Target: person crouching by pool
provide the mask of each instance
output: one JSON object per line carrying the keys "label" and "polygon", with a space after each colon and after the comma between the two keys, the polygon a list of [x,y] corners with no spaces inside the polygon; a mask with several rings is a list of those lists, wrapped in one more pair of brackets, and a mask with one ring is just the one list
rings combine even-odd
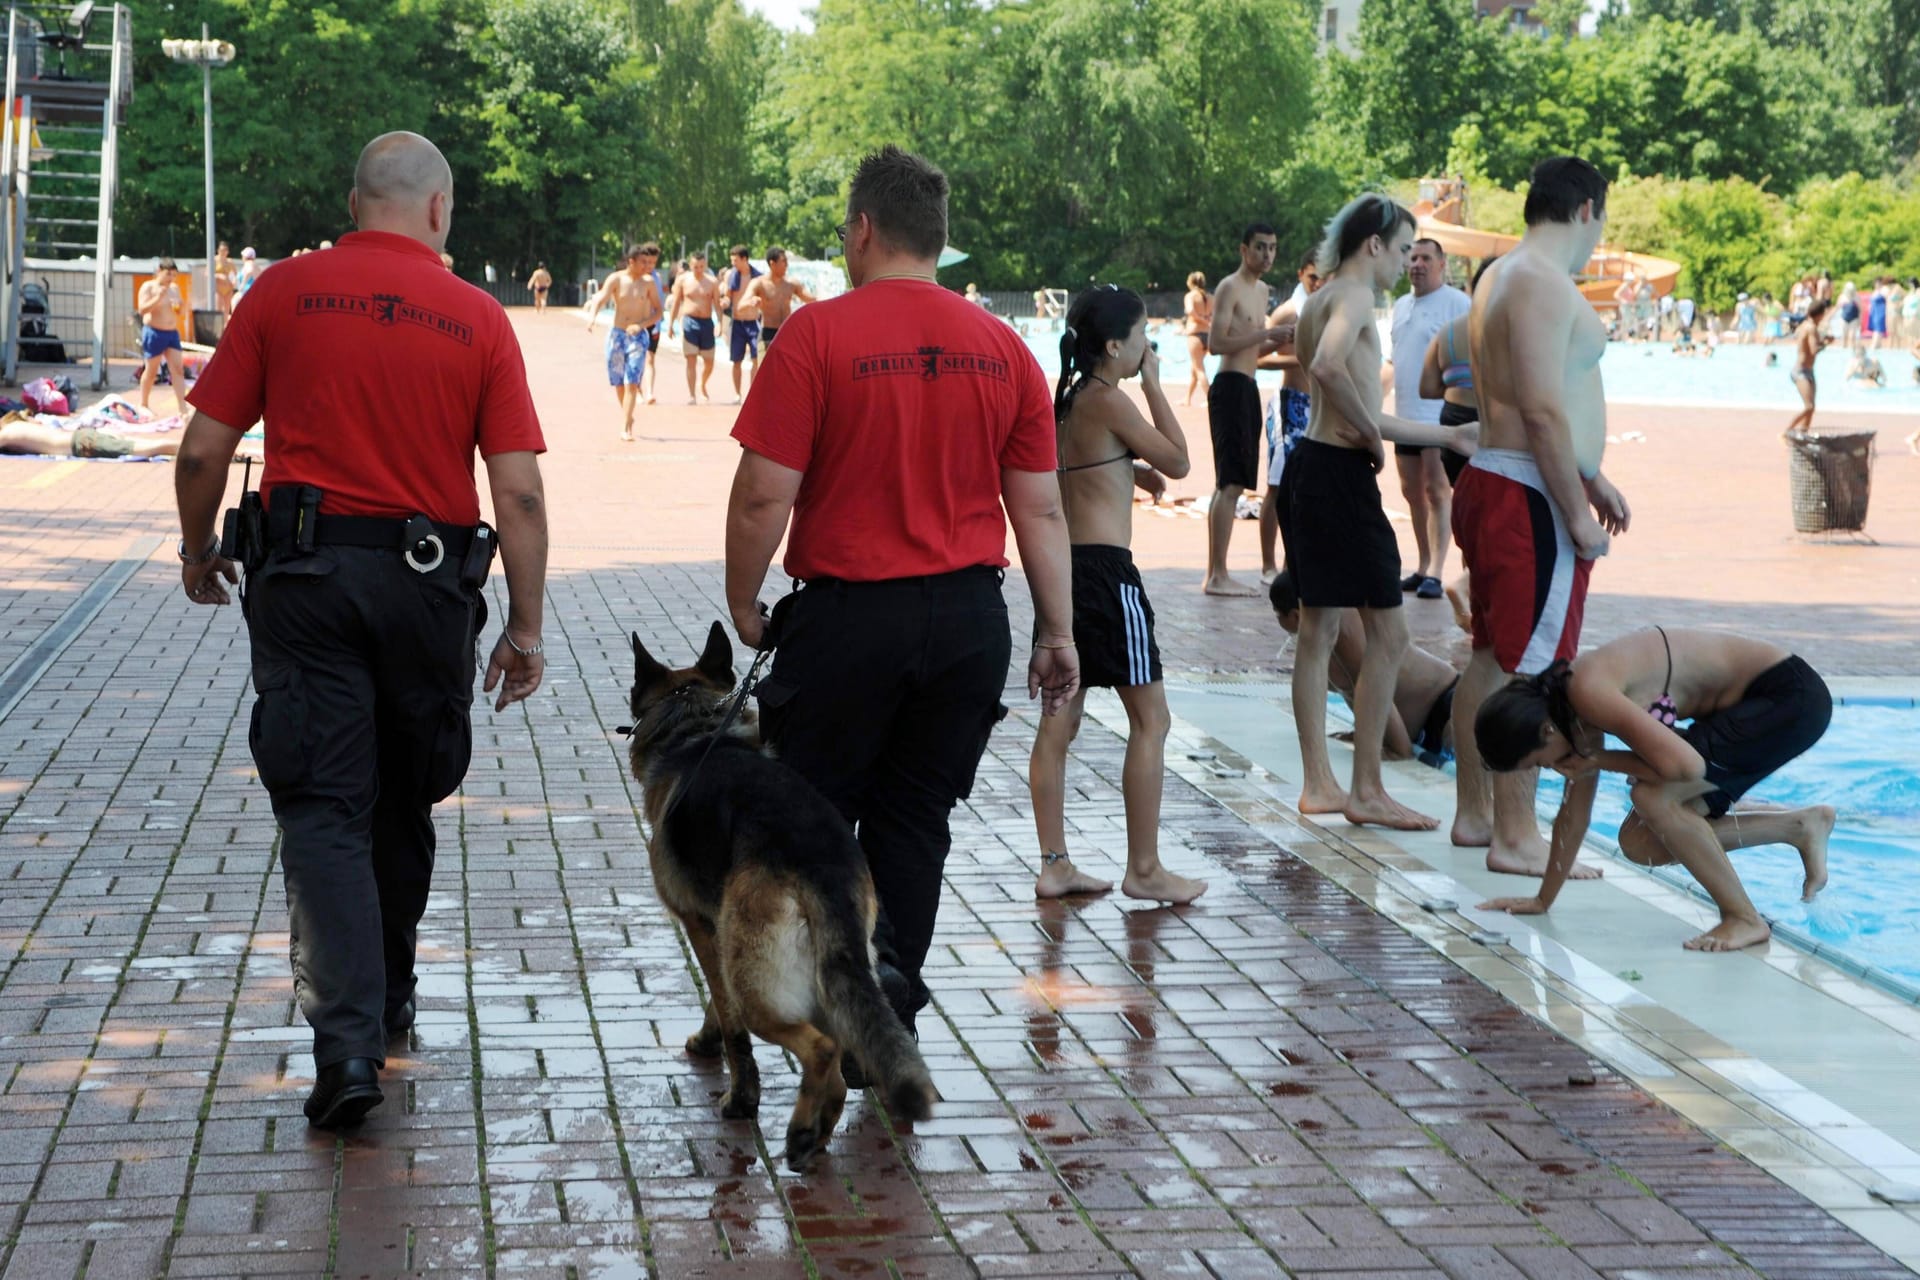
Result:
{"label": "person crouching by pool", "polygon": [[[1540,892],[1533,898],[1495,898],[1481,908],[1534,915],[1551,907],[1588,830],[1599,771],[1619,772],[1632,778],[1631,810],[1619,833],[1620,850],[1631,860],[1651,867],[1679,861],[1710,895],[1722,914],[1720,924],[1684,943],[1689,950],[1724,951],[1760,944],[1771,936],[1726,856],[1732,850],[1782,842],[1796,848],[1804,864],[1803,900],[1810,901],[1827,882],[1827,843],[1836,818],[1832,807],[1733,808],[1749,790],[1815,745],[1830,724],[1832,703],[1826,684],[1803,659],[1767,642],[1713,632],[1655,627],[1618,638],[1578,658],[1576,667],[1562,660],[1538,676],[1517,678],[1488,698],[1476,718],[1474,736],[1488,768],[1501,772],[1534,767],[1552,768],[1568,779]],[[1606,733],[1625,741],[1626,751],[1605,749]]]}
{"label": "person crouching by pool", "polygon": [[[1201,896],[1207,882],[1175,875],[1160,863],[1157,842],[1164,775],[1164,746],[1170,727],[1151,609],[1129,550],[1136,459],[1177,480],[1190,471],[1187,444],[1159,380],[1158,356],[1145,337],[1145,303],[1136,293],[1108,285],[1089,290],[1074,302],[1060,343],[1061,373],[1055,396],[1061,498],[1071,543],[1074,641],[1081,660],[1081,685],[1062,714],[1042,718],[1030,757],[1029,781],[1043,865],[1034,890],[1038,898],[1105,892],[1113,886],[1076,868],[1067,851],[1064,809],[1066,758],[1082,718],[1087,687],[1115,688],[1128,716],[1129,728],[1122,774],[1128,853],[1122,890],[1127,896],[1185,904]],[[1138,373],[1151,421],[1117,385]]]}
{"label": "person crouching by pool", "polygon": [[[1383,758],[1398,760],[1420,758],[1437,765],[1453,756],[1452,700],[1460,674],[1451,663],[1415,644],[1410,644],[1400,662],[1383,745]],[[1341,610],[1340,628],[1329,663],[1329,686],[1352,707],[1367,640],[1357,609]],[[1289,570],[1280,570],[1269,586],[1269,600],[1279,625],[1290,635],[1297,635],[1300,619],[1298,593]]]}

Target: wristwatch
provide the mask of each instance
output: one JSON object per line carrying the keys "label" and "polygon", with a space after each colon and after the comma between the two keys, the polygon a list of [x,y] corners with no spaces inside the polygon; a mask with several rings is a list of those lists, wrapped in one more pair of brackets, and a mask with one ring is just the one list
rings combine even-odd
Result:
{"label": "wristwatch", "polygon": [[183,565],[193,566],[203,564],[214,558],[219,553],[220,541],[216,535],[204,553],[197,556],[191,555],[187,552],[184,537],[179,541],[177,549],[178,558]]}

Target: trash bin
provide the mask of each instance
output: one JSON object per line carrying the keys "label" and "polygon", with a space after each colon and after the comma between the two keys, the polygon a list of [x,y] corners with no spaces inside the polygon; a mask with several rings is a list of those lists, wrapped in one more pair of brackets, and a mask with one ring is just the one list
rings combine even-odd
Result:
{"label": "trash bin", "polygon": [[225,314],[217,310],[194,309],[193,314],[193,328],[195,341],[210,347],[216,347],[223,333],[226,320]]}
{"label": "trash bin", "polygon": [[1875,430],[1840,434],[1788,434],[1790,487],[1795,532],[1861,531],[1866,523]]}

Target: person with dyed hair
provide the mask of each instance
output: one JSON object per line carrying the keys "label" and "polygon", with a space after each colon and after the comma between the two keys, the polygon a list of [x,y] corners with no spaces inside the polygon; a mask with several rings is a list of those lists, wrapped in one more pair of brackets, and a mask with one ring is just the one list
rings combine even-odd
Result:
{"label": "person with dyed hair", "polygon": [[[1299,808],[1304,814],[1341,813],[1350,821],[1408,830],[1432,830],[1438,820],[1406,808],[1387,794],[1381,775],[1383,742],[1393,705],[1397,672],[1411,639],[1402,609],[1399,543],[1383,509],[1376,475],[1385,467],[1385,441],[1473,451],[1475,428],[1447,429],[1382,413],[1381,346],[1373,315],[1381,298],[1405,273],[1416,229],[1413,214],[1384,195],[1368,194],[1349,203],[1329,223],[1319,257],[1324,282],[1303,307],[1296,336],[1297,357],[1308,368],[1311,390],[1309,427],[1281,474],[1281,535],[1301,606],[1292,700],[1302,751],[1304,779]],[[1366,641],[1356,686],[1352,790],[1342,789],[1332,774],[1324,730],[1330,663],[1344,610],[1357,609]]]}
{"label": "person with dyed hair", "polygon": [[[1739,803],[1749,790],[1817,744],[1831,722],[1832,698],[1822,678],[1801,658],[1763,641],[1705,631],[1657,626],[1620,637],[1570,662],[1559,660],[1538,676],[1516,678],[1484,700],[1472,724],[1477,754],[1497,773],[1552,767],[1567,781],[1540,890],[1534,897],[1493,899],[1480,908],[1519,914],[1546,913],[1571,871],[1589,825],[1599,772],[1617,772],[1632,779],[1632,809],[1619,831],[1620,851],[1636,863],[1654,867],[1679,861],[1710,895],[1722,914],[1719,925],[1683,943],[1691,951],[1729,951],[1763,943],[1770,935],[1727,856],[1729,851],[1769,844],[1791,844],[1803,860],[1803,901],[1811,901],[1827,883],[1827,844],[1837,816],[1826,804],[1790,810]],[[1606,748],[1608,733],[1623,741],[1624,751]]]}
{"label": "person with dyed hair", "polygon": [[[1171,727],[1151,606],[1130,552],[1132,493],[1142,464],[1178,480],[1190,467],[1185,437],[1160,384],[1158,355],[1146,336],[1146,304],[1132,290],[1104,286],[1084,292],[1071,307],[1060,345],[1061,372],[1054,400],[1059,460],[1058,474],[1071,551],[1074,640],[1080,657],[1080,685],[1061,715],[1041,718],[1030,759],[1029,781],[1043,866],[1035,888],[1037,898],[1106,892],[1113,886],[1077,868],[1068,854],[1064,810],[1067,753],[1081,723],[1087,687],[1114,688],[1128,714],[1129,728],[1122,777],[1128,852],[1123,894],[1184,905],[1206,891],[1206,882],[1177,875],[1160,864],[1157,841],[1164,774],[1164,744]],[[1120,382],[1138,375],[1150,418],[1119,387]]]}

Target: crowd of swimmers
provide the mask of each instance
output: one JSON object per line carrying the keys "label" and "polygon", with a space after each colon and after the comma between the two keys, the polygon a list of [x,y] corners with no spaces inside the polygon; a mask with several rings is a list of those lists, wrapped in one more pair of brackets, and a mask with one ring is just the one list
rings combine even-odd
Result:
{"label": "crowd of swimmers", "polygon": [[[1719,906],[1720,923],[1684,944],[1691,950],[1738,950],[1770,936],[1727,857],[1731,850],[1784,842],[1801,855],[1806,899],[1824,887],[1832,808],[1776,809],[1744,801],[1748,791],[1819,741],[1832,716],[1829,690],[1804,660],[1764,641],[1691,628],[1654,626],[1580,653],[1585,596],[1594,565],[1631,526],[1631,507],[1602,471],[1606,411],[1599,366],[1610,333],[1574,282],[1602,237],[1608,183],[1587,161],[1559,156],[1536,165],[1525,208],[1526,234],[1504,257],[1480,263],[1466,291],[1447,286],[1441,246],[1419,238],[1413,213],[1383,195],[1361,195],[1334,216],[1317,251],[1296,263],[1297,289],[1271,309],[1264,280],[1278,249],[1273,227],[1254,222],[1241,237],[1241,268],[1209,295],[1201,278],[1189,280],[1184,328],[1193,370],[1208,353],[1222,360],[1207,396],[1216,490],[1204,591],[1218,595],[1256,594],[1225,573],[1225,545],[1238,495],[1268,478],[1265,509],[1285,556],[1264,555],[1275,617],[1297,640],[1291,690],[1302,761],[1301,813],[1417,832],[1441,825],[1388,793],[1383,758],[1455,759],[1454,846],[1485,849],[1488,869],[1541,880],[1537,893],[1483,904],[1514,913],[1546,912],[1567,880],[1599,875],[1578,861],[1600,772],[1628,778],[1632,805],[1618,842],[1636,863],[1681,863]],[[1106,285],[1080,294],[1066,316],[1056,408],[1061,489],[1073,546],[1075,632],[1086,687],[1114,687],[1129,718],[1123,781],[1128,851],[1124,893],[1187,902],[1206,887],[1166,871],[1155,846],[1169,720],[1151,607],[1129,553],[1134,488],[1154,493],[1189,470],[1188,448],[1159,378],[1142,299]],[[1064,759],[1082,714],[1080,701],[1040,728],[1029,774],[1043,865],[1035,892],[1046,897],[1111,887],[1074,864],[1064,834]],[[1465,671],[1409,642],[1404,596],[1438,596],[1448,541],[1458,543],[1468,572],[1453,607],[1473,638]],[[1407,574],[1379,489],[1391,455],[1412,511],[1419,563]],[[1330,688],[1353,706],[1351,774],[1336,776],[1325,722]],[[1540,768],[1567,778],[1561,809],[1544,838],[1533,814]],[[1413,288],[1394,308],[1393,347],[1401,367],[1390,371],[1373,316],[1411,267]],[[1278,357],[1284,384],[1264,415],[1252,374],[1262,357]],[[1816,299],[1804,324],[1816,324],[1827,308]],[[1118,389],[1138,377],[1142,402]]]}

